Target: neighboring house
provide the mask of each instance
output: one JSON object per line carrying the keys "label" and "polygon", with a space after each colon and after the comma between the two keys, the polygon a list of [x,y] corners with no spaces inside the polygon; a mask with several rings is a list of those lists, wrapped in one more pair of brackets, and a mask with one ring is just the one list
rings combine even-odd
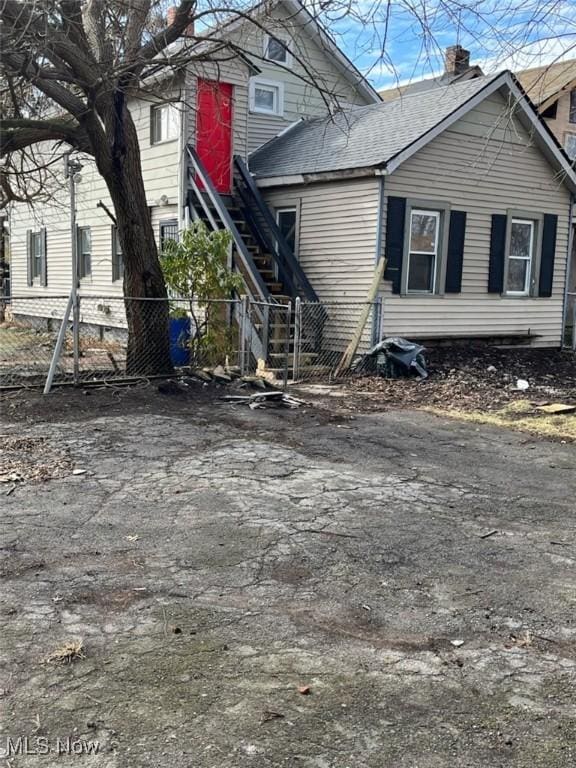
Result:
{"label": "neighboring house", "polygon": [[516,77],[549,127],[572,160],[576,160],[576,59],[572,59],[545,66],[530,69],[516,73]]}
{"label": "neighboring house", "polygon": [[576,191],[576,175],[559,146],[522,93],[511,73],[506,72],[407,95],[390,102],[357,109],[331,120],[317,119],[297,125],[253,154],[249,165],[268,204],[279,210],[293,209],[297,222],[298,260],[322,301],[343,303],[365,299],[377,261],[384,257],[388,261],[381,291],[381,322],[374,335],[402,335],[417,339],[454,337],[510,339],[539,346],[561,346],[572,196]]}
{"label": "neighboring house", "polygon": [[[274,3],[261,3],[252,10],[256,25],[242,18],[206,32],[196,45],[199,52],[208,51],[216,39],[229,41],[232,47],[215,56],[221,61],[197,63],[175,73],[158,68],[158,73],[147,81],[147,92],[130,103],[139,136],[145,188],[159,247],[168,238],[175,238],[190,216],[198,216],[193,204],[195,174],[190,174],[190,156],[186,147],[192,146],[209,175],[217,193],[231,203],[234,154],[246,162],[249,152],[301,118],[328,114],[333,109],[376,103],[380,97],[297,0],[280,0]],[[60,317],[72,283],[72,248],[68,186],[61,177],[51,202],[33,206],[13,205],[9,213],[13,263],[12,286],[15,313]],[[85,158],[81,181],[77,186],[77,233],[81,295],[99,297],[122,296],[123,263],[115,228],[105,210],[111,208],[105,184],[89,158]],[[105,325],[123,321],[123,303],[94,302],[89,316],[85,301],[83,322]],[[271,269],[259,288],[259,299],[281,290]],[[190,41],[184,39],[173,44],[174,52]],[[27,297],[41,297],[36,301],[21,301]],[[49,297],[63,297],[59,302]]]}

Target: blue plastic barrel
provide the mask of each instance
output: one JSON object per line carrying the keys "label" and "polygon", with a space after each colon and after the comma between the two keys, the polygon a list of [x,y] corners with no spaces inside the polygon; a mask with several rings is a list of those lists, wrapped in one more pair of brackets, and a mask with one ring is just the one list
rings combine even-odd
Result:
{"label": "blue plastic barrel", "polygon": [[170,352],[172,363],[176,367],[189,365],[190,357],[191,323],[189,316],[181,318],[170,318],[169,332]]}

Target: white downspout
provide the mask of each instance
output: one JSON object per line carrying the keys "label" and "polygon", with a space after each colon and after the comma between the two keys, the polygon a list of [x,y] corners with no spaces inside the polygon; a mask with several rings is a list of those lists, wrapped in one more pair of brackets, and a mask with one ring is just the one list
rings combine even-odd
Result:
{"label": "white downspout", "polygon": [[[576,204],[576,195],[571,194],[570,199],[568,222],[568,234],[567,259],[565,273],[565,279],[563,305],[561,336],[561,343],[560,347],[563,348],[568,316],[568,306],[570,283],[572,276],[572,255],[574,240],[574,222],[573,211]],[[576,339],[576,328],[573,328],[573,339]]]}

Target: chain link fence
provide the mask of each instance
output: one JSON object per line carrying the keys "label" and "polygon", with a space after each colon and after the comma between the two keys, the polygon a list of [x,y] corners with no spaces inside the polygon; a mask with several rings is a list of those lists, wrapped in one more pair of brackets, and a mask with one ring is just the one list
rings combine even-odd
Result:
{"label": "chain link fence", "polygon": [[[57,296],[53,297],[30,297],[20,298],[14,297],[4,310],[4,318],[0,325],[0,386],[38,387],[43,386],[49,371],[59,331],[68,301],[68,296]],[[60,363],[60,378],[65,379],[73,374],[72,343],[71,326],[66,330]]]}
{"label": "chain link fence", "polygon": [[[301,302],[256,302],[248,299],[216,300],[201,303],[187,298],[170,298],[166,300],[133,299],[116,296],[79,296],[77,306],[67,314],[69,296],[43,297],[13,297],[0,324],[0,387],[43,387],[52,368],[53,382],[78,384],[146,378],[221,366],[243,375],[264,374],[285,386],[289,381],[330,380],[335,377],[342,356],[357,328],[360,317],[367,309],[368,319],[358,341],[358,354],[369,349],[378,321],[378,305],[355,303],[314,304]],[[134,333],[128,334],[128,318]]]}
{"label": "chain link fence", "polygon": [[[291,356],[291,378],[296,381],[317,380],[331,380],[337,377],[348,375],[353,371],[354,366],[341,368],[343,356],[352,341],[357,342],[352,360],[365,353],[373,344],[373,339],[379,337],[380,315],[380,303],[353,302],[307,303],[296,300],[294,314],[293,357]],[[362,319],[365,325],[360,326]]]}

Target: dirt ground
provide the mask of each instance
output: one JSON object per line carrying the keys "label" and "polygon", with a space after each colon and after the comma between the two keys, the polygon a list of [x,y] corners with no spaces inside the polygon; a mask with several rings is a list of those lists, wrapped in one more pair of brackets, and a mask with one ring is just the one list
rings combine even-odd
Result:
{"label": "dirt ground", "polygon": [[[416,380],[392,380],[368,376],[352,379],[347,386],[356,391],[377,393],[396,405],[407,407],[424,406],[438,406],[466,411],[499,409],[516,400],[528,398],[548,402],[557,400],[576,404],[576,355],[570,351],[566,351],[514,348],[463,347],[433,347],[427,352],[430,378],[423,382]],[[518,379],[528,382],[528,390],[517,390]]]}
{"label": "dirt ground", "polygon": [[[299,410],[257,411],[216,401],[209,387],[172,397],[145,386],[129,389],[59,390],[47,399],[31,392],[2,398],[0,513],[0,759],[13,768],[86,765],[101,768],[278,768],[572,768],[576,763],[576,529],[576,446],[414,411],[362,412],[344,398],[321,398]],[[53,652],[81,639],[78,657],[68,663],[55,661]],[[67,745],[83,752],[96,743],[98,754],[65,754]]]}

